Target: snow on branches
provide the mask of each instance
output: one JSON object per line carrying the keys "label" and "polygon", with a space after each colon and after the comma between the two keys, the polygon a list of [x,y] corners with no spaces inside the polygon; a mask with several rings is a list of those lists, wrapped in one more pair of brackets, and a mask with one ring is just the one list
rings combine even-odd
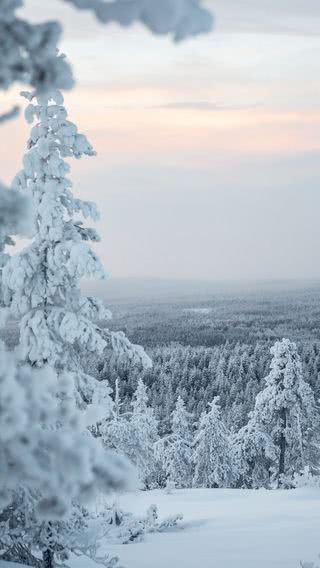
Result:
{"label": "snow on branches", "polygon": [[33,492],[35,508],[44,518],[49,514],[49,518],[65,516],[74,498],[88,499],[99,489],[105,492],[125,487],[130,469],[117,455],[107,455],[99,441],[86,432],[82,413],[76,406],[73,393],[73,382],[68,374],[57,375],[51,368],[37,370],[25,365],[17,366],[14,355],[7,352],[0,344],[0,459],[1,463],[0,480],[0,506],[5,505],[11,501],[14,491],[21,486]]}
{"label": "snow on branches", "polygon": [[163,463],[169,490],[171,485],[176,488],[186,488],[192,486],[193,472],[193,453],[192,449],[193,441],[193,437],[190,423],[192,415],[186,411],[184,400],[179,396],[174,410],[171,415],[172,419],[172,432],[167,436],[159,440],[155,445],[155,452],[159,462]]}
{"label": "snow on branches", "polygon": [[203,8],[201,0],[107,0],[65,0],[80,9],[86,9],[94,12],[98,20],[104,23],[110,23],[115,22],[123,26],[128,26],[136,22],[140,22],[152,31],[152,33],[162,35],[169,34],[173,36],[176,41],[181,41],[187,37],[209,32],[213,24],[213,18],[209,11]]}
{"label": "snow on branches", "polygon": [[0,0],[0,35],[1,39],[0,50],[0,89],[6,89],[17,82],[29,84],[40,92],[53,88],[70,88],[73,82],[70,68],[63,56],[57,56],[57,46],[62,30],[58,22],[47,22],[40,24],[32,24],[16,16],[16,10],[23,5],[22,0]]}
{"label": "snow on branches", "polygon": [[266,386],[257,396],[254,409],[250,416],[249,423],[239,432],[236,443],[245,457],[248,467],[247,472],[254,486],[268,485],[268,481],[275,481],[280,485],[293,483],[293,475],[303,470],[308,465],[312,470],[319,462],[319,444],[317,439],[319,430],[319,417],[313,393],[309,385],[304,380],[301,361],[296,344],[286,339],[277,342],[271,349],[272,358],[269,375],[265,378]]}
{"label": "snow on branches", "polygon": [[219,397],[215,397],[212,403],[209,404],[210,410],[201,416],[199,427],[194,440],[194,461],[195,465],[194,486],[199,487],[225,487],[229,486],[233,475],[233,465],[230,440],[227,430],[221,418],[221,410],[218,404]]}
{"label": "snow on branches", "polygon": [[94,151],[84,135],[80,134],[74,124],[68,121],[62,95],[58,91],[49,95],[38,96],[34,105],[32,94],[24,93],[30,102],[26,110],[27,121],[32,121],[35,117],[39,122],[32,128],[28,146],[28,151],[24,158],[24,168],[16,177],[13,183],[15,189],[31,195],[34,212],[33,240],[31,245],[13,257],[3,271],[4,300],[16,317],[22,317],[20,331],[22,358],[37,366],[49,365],[75,371],[76,361],[76,352],[80,347],[101,353],[105,344],[94,321],[110,316],[100,301],[82,298],[80,290],[80,280],[85,276],[103,277],[104,273],[100,260],[87,243],[98,240],[96,232],[83,226],[82,218],[98,218],[95,204],[74,198],[71,190],[72,184],[66,176],[70,168],[64,158],[69,157],[94,156]]}
{"label": "snow on branches", "polygon": [[34,219],[32,244],[10,259],[3,272],[4,301],[15,317],[21,318],[20,329],[20,347],[22,359],[40,367],[46,364],[71,371],[79,371],[79,352],[85,350],[100,354],[108,344],[134,361],[141,360],[144,366],[150,366],[150,361],[141,347],[132,346],[123,334],[100,330],[96,322],[111,318],[110,313],[98,299],[81,296],[80,284],[83,277],[104,277],[104,271],[100,260],[89,244],[99,240],[99,236],[95,230],[84,225],[84,220],[89,218],[96,220],[98,216],[96,204],[75,198],[72,192],[72,184],[67,175],[70,169],[65,158],[80,158],[84,155],[94,156],[95,152],[85,136],[78,132],[77,126],[68,120],[61,93],[56,91],[48,95],[23,94],[29,101],[25,114],[28,122],[38,121],[32,128],[28,144],[28,151],[23,160],[24,169],[14,178],[13,188],[32,197]]}
{"label": "snow on branches", "polygon": [[31,224],[31,212],[30,201],[27,197],[22,195],[17,191],[8,189],[0,184],[0,258],[0,271],[8,260],[8,256],[4,252],[6,245],[13,245],[14,243],[10,235],[19,234],[26,234]]}

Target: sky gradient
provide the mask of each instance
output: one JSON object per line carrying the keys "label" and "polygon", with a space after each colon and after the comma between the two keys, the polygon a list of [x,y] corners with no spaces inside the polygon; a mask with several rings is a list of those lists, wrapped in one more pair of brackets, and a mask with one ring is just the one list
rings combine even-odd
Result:
{"label": "sky gradient", "polygon": [[[88,158],[72,164],[73,189],[83,198],[97,200],[102,216],[99,226],[103,242],[98,247],[108,271],[115,276],[140,276],[207,280],[301,278],[320,277],[320,264],[318,260],[320,194],[319,190],[320,168],[320,4],[313,0],[220,0],[209,2],[216,16],[216,28],[212,34],[175,45],[165,38],[156,38],[139,26],[126,30],[113,26],[106,28],[95,22],[91,15],[80,13],[56,0],[26,0],[28,15],[37,20],[59,17],[65,26],[62,48],[74,64],[76,88],[65,96],[70,117],[88,136],[98,152],[98,158]],[[7,143],[0,148],[2,179],[9,182],[20,165],[29,128],[19,119],[2,127]],[[5,103],[15,99],[16,91],[5,96]]]}

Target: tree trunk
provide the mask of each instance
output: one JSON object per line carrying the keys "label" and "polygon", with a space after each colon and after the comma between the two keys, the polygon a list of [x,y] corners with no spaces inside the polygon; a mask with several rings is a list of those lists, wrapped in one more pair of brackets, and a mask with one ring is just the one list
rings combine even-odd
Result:
{"label": "tree trunk", "polygon": [[54,568],[54,553],[52,550],[48,549],[43,552],[43,568]]}
{"label": "tree trunk", "polygon": [[[42,556],[43,568],[54,568],[54,553],[52,549],[51,548],[47,548],[47,549],[43,551]],[[49,547],[50,546],[52,541],[52,535],[51,522],[48,522],[47,526],[45,528],[47,537],[47,541]]]}
{"label": "tree trunk", "polygon": [[281,411],[280,416],[281,422],[282,424],[280,440],[279,444],[280,448],[279,466],[278,483],[278,487],[279,489],[282,485],[282,478],[285,472],[285,463],[286,443],[286,439],[285,434],[287,418],[286,414],[286,410],[284,407]]}

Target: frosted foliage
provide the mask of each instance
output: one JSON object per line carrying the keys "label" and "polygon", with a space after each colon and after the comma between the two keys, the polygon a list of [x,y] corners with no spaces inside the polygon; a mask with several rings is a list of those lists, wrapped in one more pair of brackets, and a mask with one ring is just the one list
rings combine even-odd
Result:
{"label": "frosted foliage", "polygon": [[[313,394],[309,385],[304,381],[301,362],[295,343],[291,342],[286,338],[275,344],[271,350],[272,358],[270,374],[266,377],[266,387],[257,396],[254,410],[251,415],[247,431],[252,440],[251,445],[260,446],[256,438],[265,440],[264,446],[268,449],[270,474],[277,478],[282,475],[291,478],[294,473],[301,471],[307,466],[314,467],[319,461],[319,445],[316,437],[319,430],[319,418]],[[246,445],[250,444],[250,440],[246,440]]]}
{"label": "frosted foliage", "polygon": [[162,460],[169,485],[170,483],[177,488],[184,488],[191,487],[193,474],[192,449],[193,440],[190,425],[191,416],[186,410],[184,402],[180,396],[177,401],[175,409],[172,414],[172,433],[160,441],[156,446],[156,454],[161,462]]}
{"label": "frosted foliage", "polygon": [[22,195],[17,191],[8,189],[0,184],[0,271],[8,260],[8,256],[4,253],[6,245],[13,245],[14,243],[10,235],[13,235],[18,233],[25,234],[31,226],[31,212],[30,201],[27,197]]}
{"label": "frosted foliage", "polygon": [[13,188],[31,195],[34,208],[34,219],[33,240],[31,245],[13,257],[7,265],[3,274],[5,301],[15,316],[21,317],[21,349],[23,358],[39,366],[46,364],[73,369],[75,362],[75,353],[80,347],[101,353],[106,344],[93,321],[109,317],[109,313],[99,301],[92,298],[82,298],[80,291],[80,280],[85,276],[104,277],[103,269],[97,256],[89,246],[89,241],[98,240],[96,232],[85,227],[80,217],[97,219],[97,211],[94,204],[74,198],[71,189],[72,185],[66,175],[69,170],[65,157],[79,158],[84,155],[94,156],[94,151],[85,137],[79,133],[76,126],[68,121],[61,93],[52,93],[52,98],[40,97],[34,102],[32,95],[25,94],[31,101],[25,113],[28,120],[38,119],[32,130],[28,145],[29,150],[24,159],[24,169],[15,177]]}
{"label": "frosted foliage", "polygon": [[[105,538],[107,530],[104,524],[104,518],[96,518],[81,506],[75,505],[70,515],[65,519],[43,522],[35,514],[33,498],[31,494],[21,491],[16,494],[14,503],[0,514],[0,548],[5,553],[0,555],[0,567],[2,558],[20,562],[24,565],[33,566],[48,566],[45,560],[46,556],[53,557],[50,566],[58,566],[66,568],[70,565],[68,561],[72,552],[76,557],[83,556],[107,568],[120,568],[117,558],[106,554],[100,555],[101,538]],[[10,530],[9,524],[14,525],[15,530]],[[43,556],[41,561],[38,557]]]}
{"label": "frosted foliage", "polygon": [[36,509],[43,515],[49,514],[51,518],[64,515],[70,506],[72,499],[77,497],[88,498],[97,490],[109,491],[126,485],[129,469],[117,455],[106,455],[99,441],[95,439],[88,433],[84,433],[85,427],[82,414],[75,405],[73,393],[73,382],[69,375],[61,373],[58,378],[52,369],[35,370],[27,366],[17,366],[14,355],[6,352],[0,344],[0,488],[0,505],[2,506],[11,501],[14,491],[22,485],[37,492]]}
{"label": "frosted foliage", "polygon": [[156,464],[154,452],[154,446],[158,439],[157,424],[153,409],[148,406],[148,397],[146,387],[140,378],[134,397],[132,404],[133,412],[128,414],[123,415],[115,413],[111,420],[105,420],[101,426],[100,430],[105,444],[108,447],[114,448],[119,454],[127,457],[136,467],[142,486],[151,487],[155,473]]}
{"label": "frosted foliage", "polygon": [[231,484],[233,468],[231,450],[228,433],[222,421],[221,416],[220,408],[218,404],[218,396],[210,405],[210,410],[201,417],[198,431],[196,434],[194,442],[194,462],[195,466],[194,483],[195,486],[212,488],[217,487],[225,487]]}
{"label": "frosted foliage", "polygon": [[7,188],[0,183],[0,233],[25,233],[29,228],[29,219],[31,215],[31,210],[29,201],[27,197],[22,195],[18,192]]}
{"label": "frosted foliage", "polygon": [[29,84],[40,92],[53,88],[69,88],[72,84],[71,70],[63,57],[57,55],[57,45],[62,31],[60,25],[56,22],[47,22],[40,24],[32,24],[16,16],[16,10],[23,5],[22,0],[0,0],[0,35],[1,39],[0,50],[0,89],[6,89],[16,82]]}
{"label": "frosted foliage", "polygon": [[89,243],[99,241],[99,236],[95,230],[84,225],[84,219],[98,219],[96,204],[75,198],[72,192],[72,184],[67,175],[70,169],[65,158],[80,158],[84,155],[93,157],[95,153],[87,139],[68,118],[61,93],[57,91],[35,98],[33,94],[22,93],[29,101],[25,114],[29,122],[37,121],[32,128],[28,144],[28,151],[23,160],[24,169],[15,176],[13,188],[31,196],[34,210],[33,239],[31,245],[12,257],[3,271],[4,301],[15,317],[21,318],[20,331],[20,348],[22,358],[34,365],[41,366],[47,363],[57,368],[65,368],[73,371],[78,370],[79,352],[85,350],[101,354],[107,344],[136,361],[142,361],[146,367],[150,362],[140,346],[132,346],[124,335],[100,330],[95,322],[110,319],[110,313],[98,299],[82,296],[80,289],[81,279],[85,277],[104,278],[104,271],[99,259]]}
{"label": "frosted foliage", "polygon": [[142,346],[131,343],[128,339],[123,332],[107,332],[106,340],[110,342],[113,350],[123,357],[133,365],[136,364],[141,365],[146,370],[152,368],[152,361],[145,351]]}
{"label": "frosted foliage", "polygon": [[213,19],[211,15],[202,5],[201,0],[160,0],[68,0],[64,0],[70,3],[81,9],[88,9],[94,12],[99,21],[106,23],[110,23],[115,22],[123,26],[128,26],[136,22],[140,22],[148,28],[155,34],[168,34],[172,35],[176,41],[182,40],[187,37],[211,31],[213,23]]}
{"label": "frosted foliage", "polygon": [[10,190],[0,184],[0,305],[2,308],[0,315],[0,325],[3,325],[7,317],[7,310],[3,309],[4,300],[3,299],[2,276],[2,270],[10,258],[6,250],[6,246],[11,246],[15,244],[12,235],[21,234],[26,235],[31,225],[31,204],[30,199],[15,190]]}
{"label": "frosted foliage", "polygon": [[235,467],[235,475],[237,479],[237,483],[241,486],[251,488],[268,487],[270,482],[270,472],[271,464],[275,462],[276,458],[276,450],[269,435],[265,432],[261,430],[253,420],[249,420],[249,423],[242,428],[235,436],[233,440],[233,444]]}
{"label": "frosted foliage", "polygon": [[140,378],[137,389],[134,395],[134,399],[132,404],[133,410],[132,416],[130,422],[130,428],[135,447],[135,451],[131,458],[138,470],[141,480],[148,488],[152,483],[152,477],[155,472],[156,464],[154,454],[154,445],[158,438],[157,425],[157,421],[154,415],[154,410],[148,406],[148,398],[146,386]]}

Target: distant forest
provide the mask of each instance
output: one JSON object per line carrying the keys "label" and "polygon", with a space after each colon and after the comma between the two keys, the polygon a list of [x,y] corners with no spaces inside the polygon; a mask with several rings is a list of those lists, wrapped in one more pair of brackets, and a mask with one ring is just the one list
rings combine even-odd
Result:
{"label": "distant forest", "polygon": [[111,327],[115,330],[122,329],[133,342],[143,345],[153,360],[153,369],[145,371],[124,361],[120,361],[107,351],[99,361],[95,358],[86,361],[87,368],[101,380],[108,380],[113,390],[117,378],[124,408],[129,408],[140,376],[149,389],[150,402],[160,422],[160,433],[164,434],[169,431],[170,417],[179,394],[184,400],[188,410],[193,413],[195,423],[214,396],[219,395],[225,421],[228,427],[237,430],[247,422],[248,412],[252,410],[256,395],[264,385],[263,379],[267,376],[271,359],[270,350],[275,341],[285,337],[296,342],[302,359],[305,379],[312,387],[317,401],[320,397],[320,285],[303,290],[273,291],[218,295],[193,301],[189,300],[152,302],[135,304],[122,302],[111,305],[113,316]]}

